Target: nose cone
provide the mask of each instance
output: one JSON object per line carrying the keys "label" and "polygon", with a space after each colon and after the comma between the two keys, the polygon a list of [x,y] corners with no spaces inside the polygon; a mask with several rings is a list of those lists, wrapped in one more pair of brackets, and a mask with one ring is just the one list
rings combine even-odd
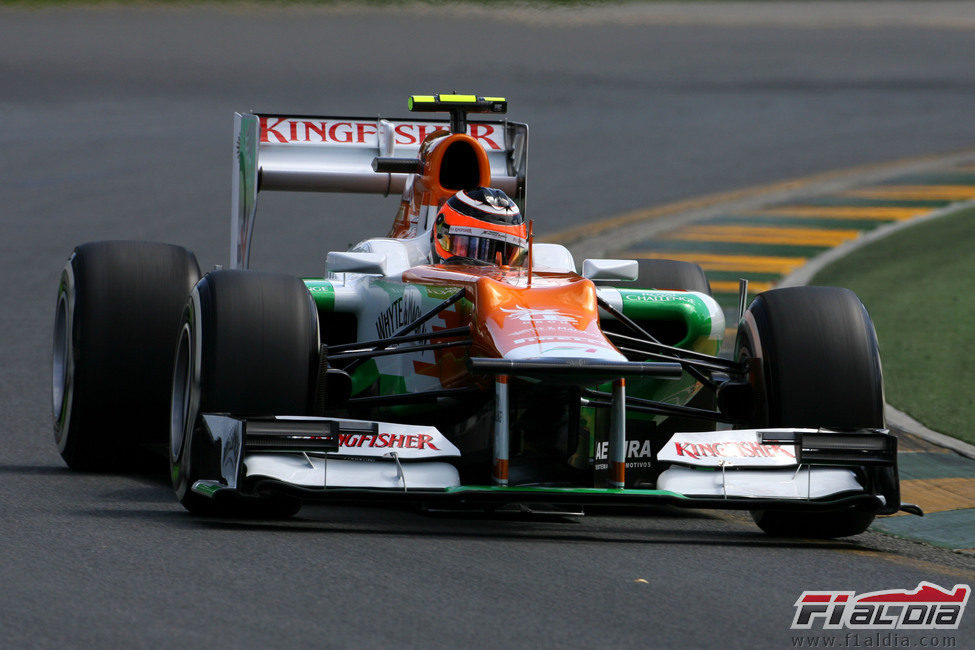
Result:
{"label": "nose cone", "polygon": [[599,325],[595,286],[590,280],[580,279],[551,286],[515,286],[489,278],[481,278],[476,285],[476,310],[473,331],[477,347],[487,356],[515,360],[583,359],[621,362],[627,359],[602,335]]}

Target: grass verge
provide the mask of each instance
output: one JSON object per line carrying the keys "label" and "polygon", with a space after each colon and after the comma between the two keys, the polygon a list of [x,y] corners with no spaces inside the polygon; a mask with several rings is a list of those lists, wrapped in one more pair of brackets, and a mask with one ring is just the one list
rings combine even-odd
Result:
{"label": "grass verge", "polygon": [[877,330],[884,367],[887,401],[932,429],[975,444],[975,257],[975,212],[973,208],[905,229],[861,249],[825,268],[814,278],[811,284],[841,286],[854,290],[868,309]]}

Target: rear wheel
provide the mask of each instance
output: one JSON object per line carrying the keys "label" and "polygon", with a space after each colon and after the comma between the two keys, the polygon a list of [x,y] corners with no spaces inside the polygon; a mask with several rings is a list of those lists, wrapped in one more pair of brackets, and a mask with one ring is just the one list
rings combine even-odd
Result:
{"label": "rear wheel", "polygon": [[709,281],[703,269],[697,264],[677,260],[657,259],[638,259],[638,279],[632,284],[632,288],[684,291],[694,291],[712,295]]}
{"label": "rear wheel", "polygon": [[64,461],[75,470],[115,470],[133,468],[141,444],[165,443],[167,436],[172,355],[180,316],[186,297],[201,275],[194,255],[179,246],[148,242],[108,241],[85,244],[76,248],[61,274],[54,324],[52,398],[55,442]]}
{"label": "rear wheel", "polygon": [[176,348],[175,370],[172,376],[172,403],[170,421],[170,466],[173,485],[180,503],[196,515],[247,514],[260,517],[291,516],[301,505],[295,500],[268,497],[220,503],[191,491],[198,478],[220,478],[220,450],[202,429],[201,413],[228,413],[238,416],[307,415],[312,412],[318,368],[319,338],[317,313],[312,298],[301,280],[287,275],[249,271],[227,270],[208,273],[197,285],[186,304]]}
{"label": "rear wheel", "polygon": [[[760,359],[763,385],[754,387],[759,398],[749,426],[850,429],[884,427],[884,396],[879,348],[872,323],[864,307],[854,293],[846,289],[830,287],[795,287],[768,291],[758,295],[747,310],[740,326],[736,345],[737,359]],[[865,531],[874,518],[873,514],[855,510],[818,513],[768,510],[752,512],[753,517],[761,529],[770,535],[828,538],[855,535]]]}

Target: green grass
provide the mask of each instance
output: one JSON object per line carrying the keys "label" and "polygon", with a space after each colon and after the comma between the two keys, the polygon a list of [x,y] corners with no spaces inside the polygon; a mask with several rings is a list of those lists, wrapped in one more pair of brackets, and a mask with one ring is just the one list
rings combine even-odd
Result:
{"label": "green grass", "polygon": [[[4,6],[28,8],[57,8],[71,6],[181,6],[190,7],[194,5],[229,5],[240,4],[256,6],[347,6],[351,5],[372,6],[395,6],[407,4],[428,5],[472,4],[487,5],[536,6],[581,6],[613,4],[624,4],[648,0],[205,0],[201,2],[194,0],[0,0],[0,7]],[[679,0],[683,2],[693,2],[702,0]]]}
{"label": "green grass", "polygon": [[867,308],[874,322],[880,343],[888,402],[935,430],[975,444],[975,209],[970,209],[908,228],[861,249],[822,270],[811,284],[849,287],[856,292]]}

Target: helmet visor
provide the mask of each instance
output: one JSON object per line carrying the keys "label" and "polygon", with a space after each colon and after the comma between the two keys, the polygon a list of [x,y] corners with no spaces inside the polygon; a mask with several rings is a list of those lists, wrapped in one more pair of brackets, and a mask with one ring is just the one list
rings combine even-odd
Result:
{"label": "helmet visor", "polygon": [[521,264],[527,252],[527,247],[523,241],[511,242],[493,238],[464,234],[455,234],[451,233],[446,248],[448,252],[455,256],[465,257],[492,264],[496,263],[500,260],[501,265],[515,266]]}

